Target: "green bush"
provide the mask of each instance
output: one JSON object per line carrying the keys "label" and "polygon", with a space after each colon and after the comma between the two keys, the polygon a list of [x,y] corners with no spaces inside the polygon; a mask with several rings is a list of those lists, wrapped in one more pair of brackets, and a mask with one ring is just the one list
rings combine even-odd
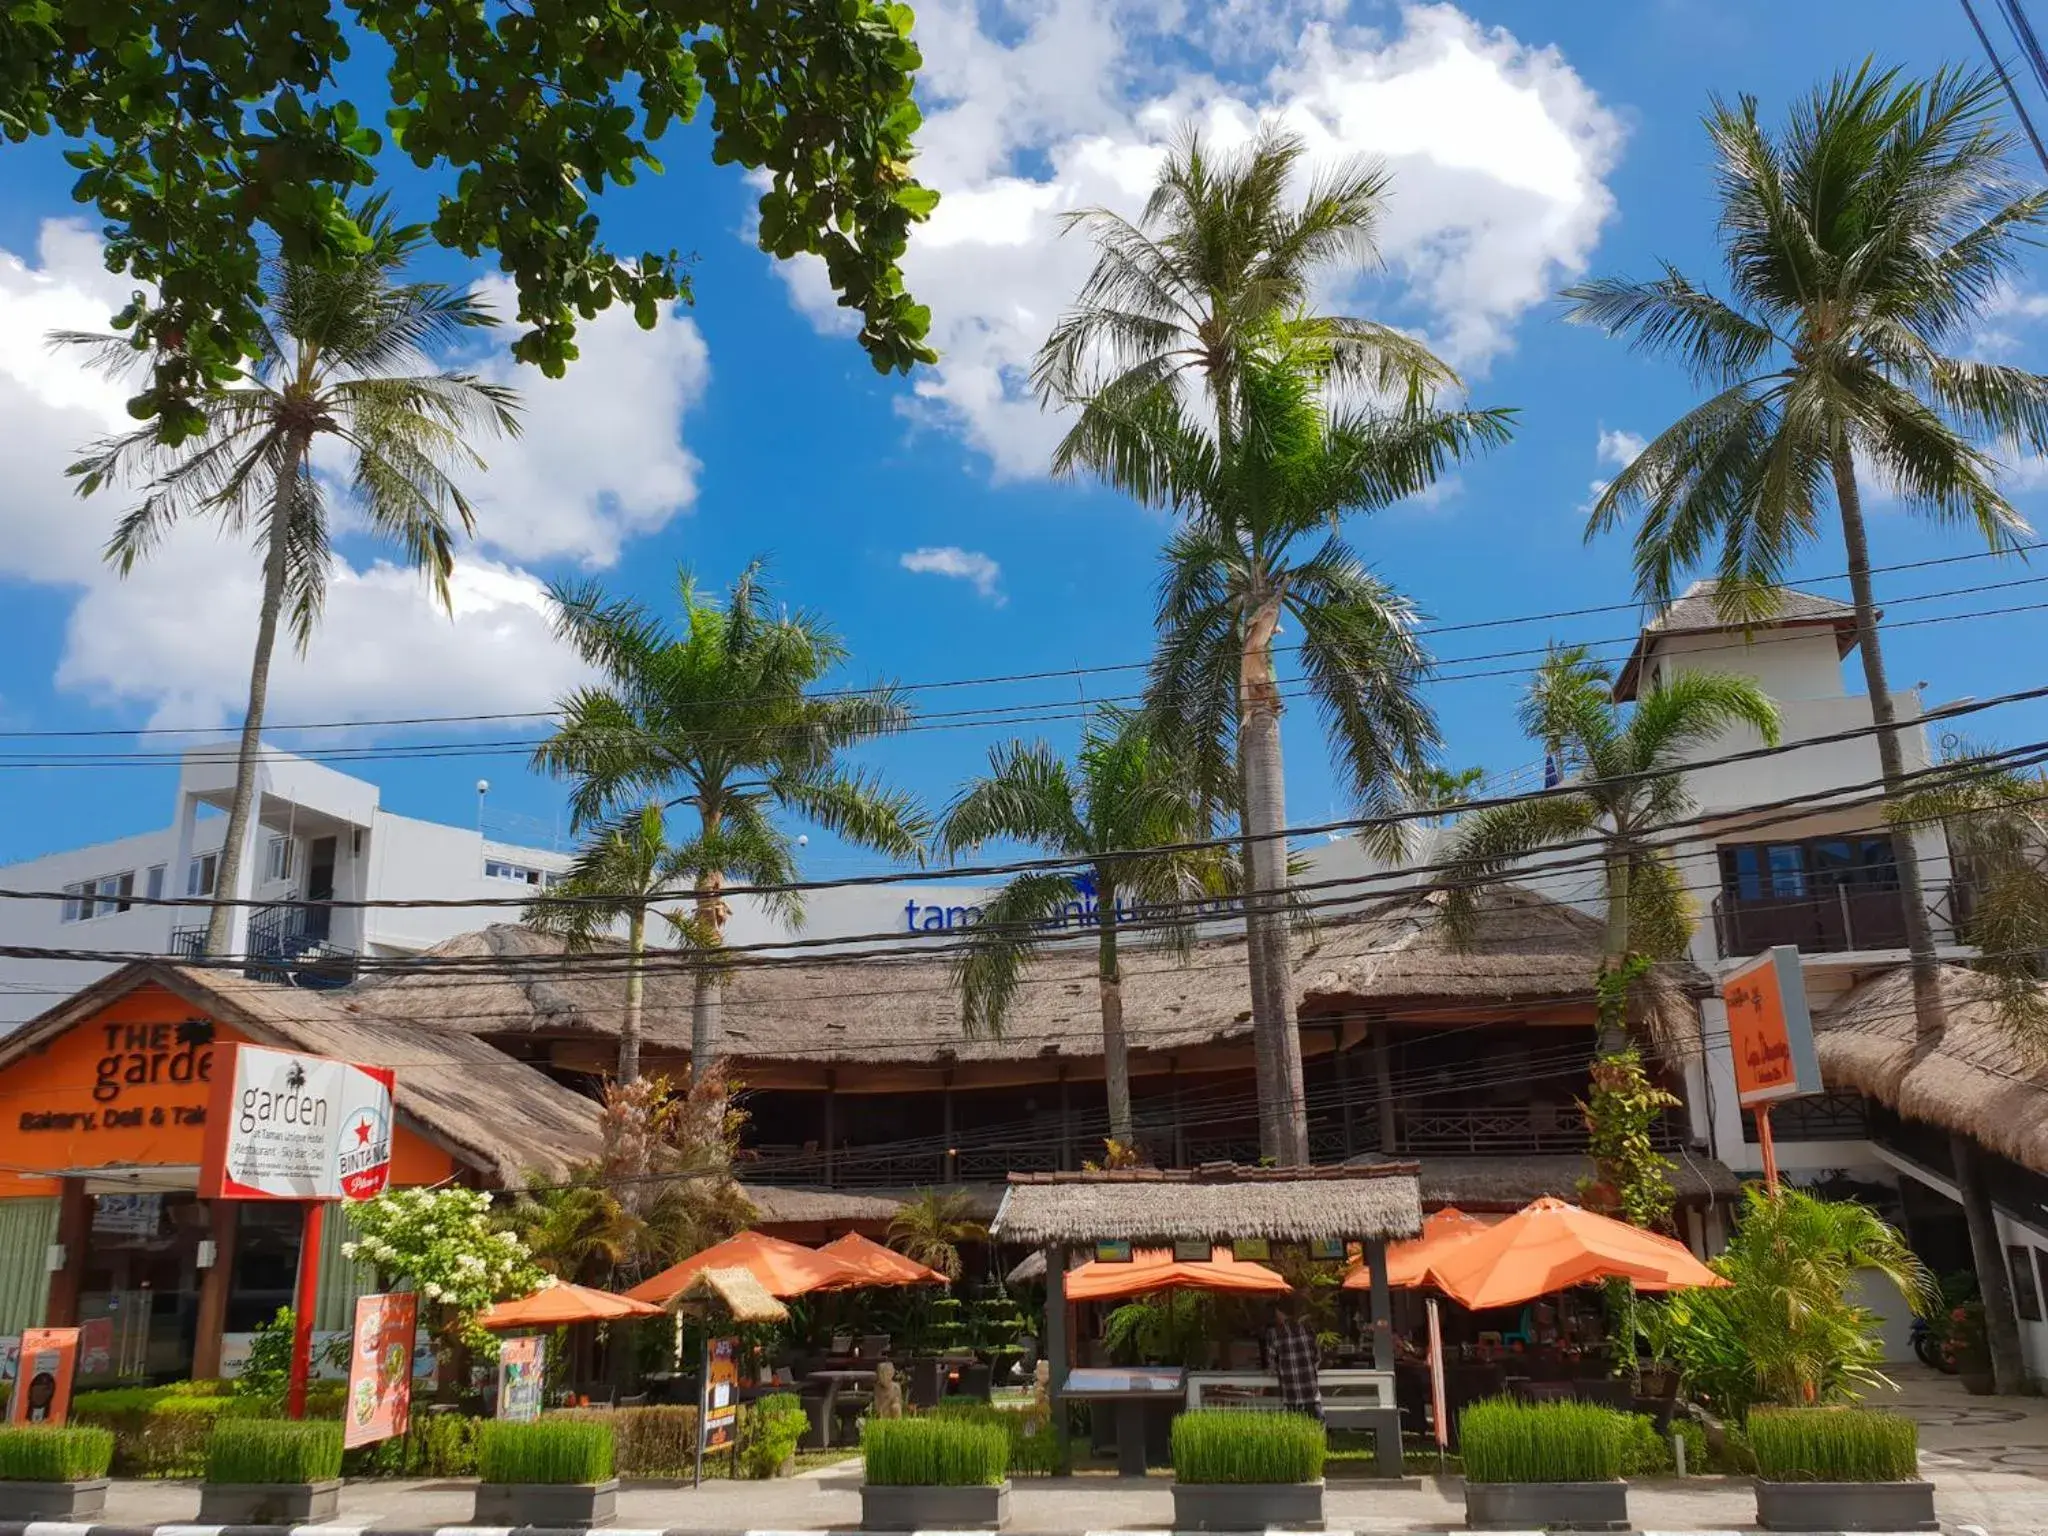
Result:
{"label": "green bush", "polygon": [[750,1405],[744,1405],[739,1426],[740,1464],[744,1476],[757,1479],[773,1478],[794,1454],[798,1444],[809,1425],[809,1417],[797,1395],[785,1393],[766,1394]]}
{"label": "green bush", "polygon": [[1686,1472],[1695,1476],[1711,1471],[1707,1432],[1702,1425],[1690,1419],[1673,1419],[1671,1430],[1684,1442],[1686,1450]]}
{"label": "green bush", "polygon": [[616,1463],[615,1437],[611,1425],[551,1415],[530,1423],[485,1421],[478,1439],[478,1477],[486,1483],[588,1485],[612,1479]]}
{"label": "green bush", "polygon": [[602,1424],[614,1430],[614,1461],[616,1476],[636,1478],[676,1478],[690,1475],[696,1442],[697,1410],[694,1405],[651,1405],[616,1409],[571,1409],[548,1412],[546,1420]]}
{"label": "green bush", "polygon": [[999,1425],[958,1418],[927,1416],[914,1418],[867,1420],[862,1434],[866,1482],[878,1486],[981,1486],[1001,1483],[1007,1471],[1009,1438]]}
{"label": "green bush", "polygon": [[1621,1477],[1630,1478],[1666,1474],[1675,1471],[1675,1462],[1669,1441],[1657,1432],[1654,1421],[1648,1414],[1619,1414],[1617,1432],[1621,1438]]}
{"label": "green bush", "polygon": [[414,1411],[405,1434],[348,1451],[343,1467],[347,1476],[469,1477],[476,1474],[476,1436],[482,1420],[458,1413]]}
{"label": "green bush", "polygon": [[1223,1409],[1205,1409],[1182,1414],[1173,1420],[1171,1435],[1172,1460],[1176,1481],[1193,1484],[1265,1484],[1313,1482],[1322,1476],[1327,1452],[1326,1434],[1320,1421],[1298,1413]]}
{"label": "green bush", "polygon": [[1832,1407],[1804,1409],[1756,1409],[1749,1418],[1748,1435],[1760,1476],[1770,1481],[1865,1482],[1907,1481],[1918,1478],[1917,1427],[1912,1420],[1890,1411]]}
{"label": "green bush", "polygon": [[216,1424],[206,1444],[205,1480],[217,1484],[279,1484],[324,1482],[340,1477],[343,1449],[341,1427],[334,1423],[225,1418]]}
{"label": "green bush", "polygon": [[1057,1440],[1046,1423],[1018,1409],[1000,1408],[973,1398],[949,1397],[925,1412],[930,1416],[955,1420],[992,1424],[1002,1429],[1009,1441],[1008,1471],[1010,1476],[1052,1476],[1058,1471],[1059,1449]]}
{"label": "green bush", "polygon": [[202,1381],[160,1387],[101,1389],[75,1394],[70,1415],[75,1423],[107,1429],[114,1435],[113,1475],[125,1477],[189,1478],[203,1476],[207,1441],[217,1420],[249,1411],[249,1405],[225,1395],[226,1383]]}
{"label": "green bush", "polygon": [[0,1429],[0,1481],[77,1482],[106,1476],[114,1450],[114,1436],[107,1429],[85,1426],[38,1426]]}
{"label": "green bush", "polygon": [[1596,1405],[1573,1402],[1531,1403],[1500,1397],[1469,1405],[1459,1419],[1461,1456],[1468,1481],[1490,1483],[1540,1483],[1610,1481],[1622,1476],[1626,1415]]}

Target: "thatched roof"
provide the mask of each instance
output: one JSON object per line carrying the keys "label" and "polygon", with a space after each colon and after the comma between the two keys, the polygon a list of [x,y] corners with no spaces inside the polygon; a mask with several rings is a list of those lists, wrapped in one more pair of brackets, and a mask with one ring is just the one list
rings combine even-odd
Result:
{"label": "thatched roof", "polygon": [[[744,1183],[744,1168],[740,1169],[744,1195],[756,1210],[756,1226],[866,1222],[888,1222],[924,1190],[912,1189],[837,1189]],[[981,1184],[944,1186],[942,1191],[967,1196],[963,1214],[984,1221],[993,1216],[1001,1202],[1002,1186]]]}
{"label": "thatched roof", "polygon": [[[1100,1020],[1093,945],[1057,946],[1027,971],[1000,1039],[967,1039],[960,1027],[957,987],[949,961],[940,958],[779,960],[733,967],[726,984],[722,1020],[724,1050],[738,1061],[882,1064],[1087,1059],[1100,1054]],[[1401,1003],[1458,1003],[1480,1008],[1585,999],[1601,956],[1601,928],[1581,911],[1508,886],[1482,897],[1480,934],[1469,952],[1450,947],[1435,900],[1410,895],[1322,923],[1297,957],[1297,992],[1302,1014],[1339,1015]],[[616,1036],[624,991],[613,945],[573,957],[554,939],[514,925],[497,925],[447,941],[426,953],[420,965],[368,980],[342,994],[367,1014],[448,1022],[500,1040]],[[1123,954],[1125,1025],[1133,1051],[1165,1052],[1250,1035],[1250,1005],[1240,937],[1201,942],[1187,965],[1160,951],[1132,946]],[[678,957],[661,953],[649,959],[642,1037],[657,1050],[686,1053],[691,1035],[692,974]],[[1687,967],[1662,972],[1659,1020],[1666,1038],[1696,1039],[1696,1013],[1681,992],[1705,982]]]}
{"label": "thatched roof", "polygon": [[596,1104],[468,1033],[424,1020],[394,1022],[353,1011],[328,994],[256,981],[228,969],[143,962],[124,966],[31,1021],[0,1044],[0,1069],[118,998],[146,985],[162,986],[214,1021],[254,1041],[362,1063],[395,1066],[394,1104],[403,1122],[456,1159],[502,1184],[515,1185],[530,1170],[556,1176],[600,1153]]}
{"label": "thatched roof", "polygon": [[1835,632],[1838,656],[1846,656],[1855,644],[1855,611],[1853,606],[1825,596],[1780,588],[1774,613],[1753,625],[1729,622],[1721,616],[1714,599],[1717,583],[1712,579],[1697,581],[1644,626],[1614,685],[1613,695],[1619,702],[1636,698],[1649,647],[1662,637],[1684,633],[1717,633],[1766,628],[1829,628]]}
{"label": "thatched roof", "polygon": [[1072,1173],[1013,1174],[990,1233],[1002,1242],[1040,1246],[1122,1240],[1159,1245],[1180,1241],[1260,1238],[1282,1241],[1412,1237],[1421,1231],[1421,1208],[1415,1163],[1391,1163],[1372,1168],[1261,1169],[1222,1165],[1189,1170],[1138,1169]]}
{"label": "thatched roof", "polygon": [[2021,1046],[2003,1020],[1993,979],[1955,966],[1943,966],[1940,973],[1947,1025],[1937,1044],[1925,1051],[1918,1047],[1911,972],[1902,967],[1861,983],[1815,1020],[1815,1046],[1824,1081],[1831,1087],[1853,1089],[1909,1118],[1962,1134],[2036,1172],[2048,1174],[2048,1059]]}
{"label": "thatched roof", "polygon": [[[1546,1195],[1576,1200],[1581,1181],[1591,1179],[1595,1170],[1589,1157],[1561,1155],[1474,1157],[1429,1157],[1421,1160],[1419,1176],[1423,1203],[1430,1207],[1450,1205],[1469,1210],[1518,1210],[1532,1200]],[[1740,1178],[1722,1162],[1688,1151],[1673,1156],[1672,1185],[1681,1204],[1734,1201],[1740,1190]]]}
{"label": "thatched roof", "polygon": [[701,1270],[675,1297],[677,1303],[712,1303],[723,1309],[735,1322],[747,1324],[774,1323],[786,1320],[789,1315],[786,1305],[769,1292],[753,1272],[741,1267],[720,1267]]}

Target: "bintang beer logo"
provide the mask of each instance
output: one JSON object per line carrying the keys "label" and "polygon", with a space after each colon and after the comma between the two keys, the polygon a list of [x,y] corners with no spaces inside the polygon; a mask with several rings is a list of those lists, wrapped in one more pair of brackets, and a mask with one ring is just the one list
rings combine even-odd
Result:
{"label": "bintang beer logo", "polygon": [[388,1183],[391,1158],[391,1139],[389,1119],[372,1106],[364,1105],[355,1110],[344,1124],[339,1145],[338,1169],[343,1197],[353,1200],[369,1199],[382,1192]]}

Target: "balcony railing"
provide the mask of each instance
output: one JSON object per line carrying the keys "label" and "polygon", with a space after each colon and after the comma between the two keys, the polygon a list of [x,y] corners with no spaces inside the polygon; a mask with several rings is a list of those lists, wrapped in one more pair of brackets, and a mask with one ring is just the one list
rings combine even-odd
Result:
{"label": "balcony railing", "polygon": [[1808,954],[1900,949],[1906,946],[1906,914],[1901,892],[1895,888],[1854,888],[1840,884],[1802,897],[1744,899],[1724,892],[1712,905],[1719,954],[1728,958],[1745,957],[1778,945],[1791,945]]}
{"label": "balcony railing", "polygon": [[356,976],[356,954],[328,943],[331,915],[327,909],[290,904],[257,907],[251,914],[248,930],[246,974],[252,978],[317,989],[347,986]]}

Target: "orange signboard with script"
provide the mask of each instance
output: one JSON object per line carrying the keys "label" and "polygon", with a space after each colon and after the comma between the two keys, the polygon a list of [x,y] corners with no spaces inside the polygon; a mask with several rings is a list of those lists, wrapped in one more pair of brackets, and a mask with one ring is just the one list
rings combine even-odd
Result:
{"label": "orange signboard with script", "polygon": [[1726,976],[1720,988],[1727,1016],[1738,1102],[1746,1107],[1822,1092],[1822,1088],[1797,948],[1779,945]]}
{"label": "orange signboard with script", "polygon": [[22,1332],[16,1383],[9,1405],[9,1420],[16,1424],[62,1425],[68,1417],[77,1362],[80,1330],[76,1328],[33,1328]]}

